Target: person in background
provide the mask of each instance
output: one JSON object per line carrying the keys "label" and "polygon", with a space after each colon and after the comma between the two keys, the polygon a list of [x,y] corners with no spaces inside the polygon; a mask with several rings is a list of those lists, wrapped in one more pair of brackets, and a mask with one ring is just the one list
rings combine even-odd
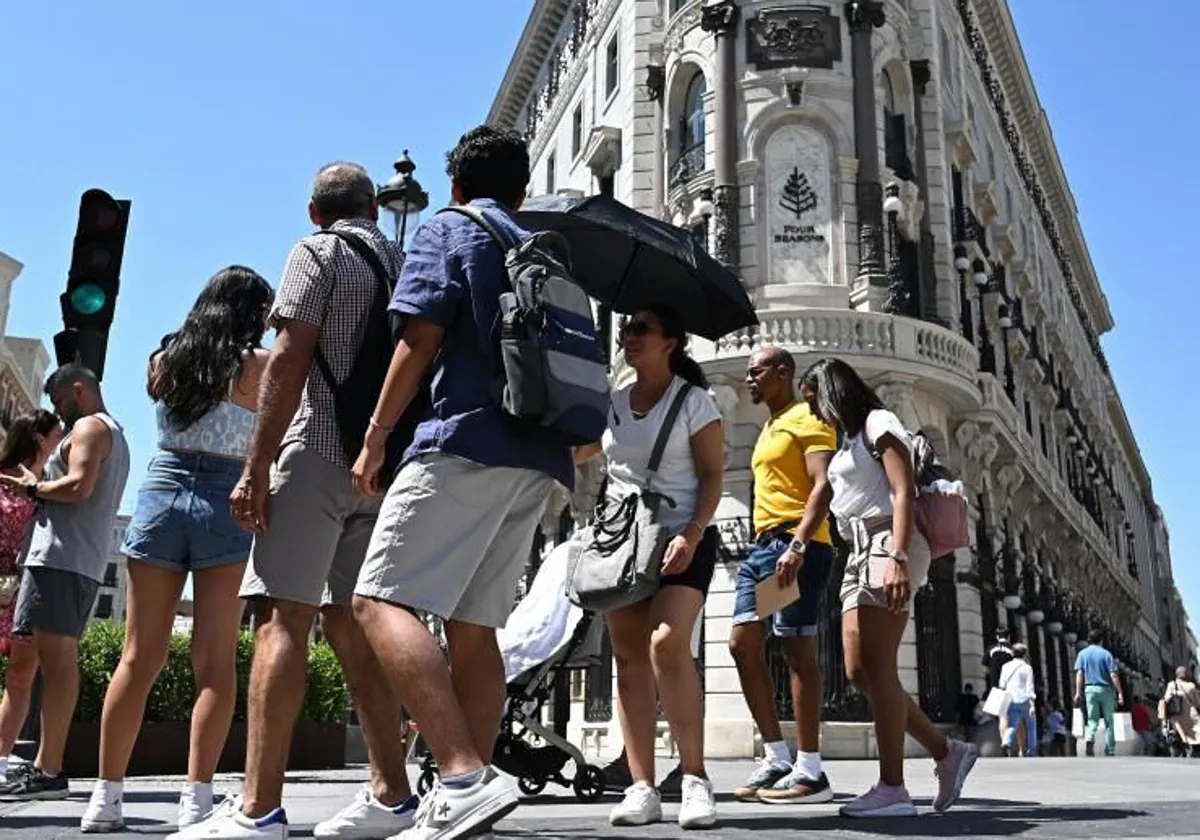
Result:
{"label": "person in background", "polygon": [[1192,757],[1200,757],[1200,690],[1195,682],[1188,679],[1188,669],[1184,666],[1179,666],[1175,669],[1174,678],[1166,687],[1163,698],[1160,702],[1160,719],[1169,722],[1178,737],[1182,750],[1190,753]]}
{"label": "person in background", "polygon": [[[1001,628],[997,633],[995,642],[984,658],[984,664],[987,670],[987,690],[998,688],[1001,669],[1013,658],[1012,645],[1014,640],[1012,631],[1007,628]],[[1002,716],[998,721],[999,731],[1002,745],[1008,737],[1009,724],[1006,716]]]}
{"label": "person in background", "polygon": [[897,658],[901,639],[908,625],[913,595],[926,580],[931,560],[928,544],[914,524],[916,485],[913,475],[909,432],[849,364],[837,359],[823,359],[810,368],[801,379],[801,394],[816,417],[841,432],[842,442],[827,471],[833,490],[831,509],[852,547],[842,582],[843,640],[846,673],[872,703],[879,754],[880,781],[865,794],[841,807],[843,817],[905,817],[917,815],[904,783],[904,733],[912,735],[933,756],[939,788],[932,805],[940,813],[955,804],[977,756],[976,746],[947,738],[932,723],[900,683]]}
{"label": "person in background", "polygon": [[1009,695],[1010,701],[1007,712],[1008,727],[1002,745],[1004,756],[1010,758],[1016,751],[1016,730],[1019,723],[1024,723],[1026,737],[1024,750],[1020,753],[1024,757],[1036,757],[1038,749],[1037,726],[1035,712],[1036,692],[1034,686],[1034,672],[1028,660],[1028,648],[1024,643],[1013,645],[1013,658],[1003,666],[997,686]]}
{"label": "person in background", "polygon": [[1153,728],[1151,709],[1142,695],[1134,695],[1130,710],[1132,726],[1142,744],[1144,756],[1153,754],[1155,739]]}
{"label": "person in background", "polygon": [[956,720],[963,741],[971,744],[977,722],[976,718],[981,700],[976,693],[972,683],[966,683],[956,702]]}
{"label": "person in background", "polygon": [[[835,560],[828,519],[831,492],[826,470],[837,447],[836,432],[813,416],[806,403],[797,400],[794,383],[797,368],[790,352],[772,346],[755,353],[749,360],[745,381],[753,403],[766,405],[771,413],[761,431],[752,455],[754,544],[737,570],[735,604],[730,646],[738,671],[742,692],[763,740],[764,756],[746,783],[735,791],[735,798],[776,803],[827,803],[834,794],[822,766],[819,744],[821,706],[823,695],[817,635],[824,616],[825,597]],[[779,638],[789,673],[797,726],[797,753],[795,761],[783,736],[775,705],[774,689],[764,654],[769,633]],[[798,585],[800,598],[773,615],[757,614],[756,585],[774,576],[782,586]]]}
{"label": "person in background", "polygon": [[[36,658],[36,667],[6,675],[9,684],[21,691],[29,691],[37,667],[43,675],[40,742],[37,757],[23,772],[0,786],[0,801],[65,799],[69,794],[69,781],[62,771],[66,740],[79,692],[78,643],[91,615],[109,560],[113,525],[128,476],[130,451],[122,428],[106,411],[99,381],[91,370],[79,364],[65,364],[52,373],[44,389],[68,430],[47,461],[43,475],[0,476],[0,480],[39,503],[24,557],[24,569],[14,615],[13,634],[25,637]],[[25,721],[8,719],[13,737]],[[0,743],[0,755],[8,755],[13,743]]]}
{"label": "person in background", "polygon": [[1076,708],[1085,708],[1086,722],[1085,736],[1086,752],[1088,756],[1094,756],[1094,739],[1100,721],[1104,720],[1106,732],[1105,756],[1115,756],[1115,736],[1114,717],[1117,707],[1124,703],[1123,689],[1114,657],[1103,645],[1104,632],[1097,628],[1089,631],[1088,646],[1078,653],[1075,663],[1076,680],[1075,703]]}
{"label": "person in background", "polygon": [[[8,657],[6,685],[2,686],[3,698],[0,702],[0,781],[6,781],[9,753],[28,714],[31,697],[30,689],[37,666],[36,651],[28,643],[29,637],[13,636],[12,628],[21,575],[18,559],[28,535],[28,528],[35,510],[35,502],[13,485],[0,483],[0,655]],[[62,427],[58,417],[42,408],[16,417],[8,428],[0,458],[0,473],[11,478],[26,481],[41,476],[45,464],[62,438]]]}
{"label": "person in background", "polygon": [[121,551],[129,560],[124,650],[105,696],[101,727],[99,777],[80,825],[84,832],[118,831],[123,827],[123,781],[151,688],[165,662],[178,603],[188,576],[192,574],[195,610],[191,654],[197,694],[192,716],[188,774],[180,796],[177,824],[181,829],[201,819],[213,809],[212,779],[229,730],[235,705],[237,641],[244,604],[237,596],[252,537],[237,526],[227,500],[240,475],[255,422],[260,380],[268,354],[260,347],[273,294],[267,282],[250,268],[231,266],[217,273],[204,287],[180,329],[165,336],[148,363],[147,391],[156,408],[158,451],[151,459]]}
{"label": "person in background", "polygon": [[1068,731],[1063,707],[1059,701],[1053,700],[1050,705],[1050,711],[1046,718],[1050,736],[1049,749],[1049,755],[1057,757],[1065,757]]}

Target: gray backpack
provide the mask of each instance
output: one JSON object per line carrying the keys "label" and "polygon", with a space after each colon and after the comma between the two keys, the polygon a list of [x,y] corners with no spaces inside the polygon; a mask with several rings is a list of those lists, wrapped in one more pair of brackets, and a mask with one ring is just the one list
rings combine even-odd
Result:
{"label": "gray backpack", "polygon": [[477,207],[456,204],[441,211],[465,215],[486,231],[505,255],[506,276],[500,299],[498,334],[500,367],[493,382],[492,397],[505,415],[570,447],[598,441],[606,428],[610,391],[602,345],[593,318],[590,299],[572,277],[568,243],[559,233],[537,232],[523,242],[512,241],[497,230]]}

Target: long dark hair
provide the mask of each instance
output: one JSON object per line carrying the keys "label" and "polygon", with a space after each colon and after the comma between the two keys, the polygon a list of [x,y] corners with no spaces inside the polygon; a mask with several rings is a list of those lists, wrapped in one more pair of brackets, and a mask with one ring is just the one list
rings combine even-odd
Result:
{"label": "long dark hair", "polygon": [[212,277],[200,294],[180,329],[165,336],[158,350],[153,354],[147,389],[152,401],[163,403],[172,422],[183,429],[189,427],[227,397],[233,384],[240,378],[247,350],[259,347],[266,327],[264,319],[274,296],[271,288],[261,276],[249,268],[233,265],[220,271]]}
{"label": "long dark hair", "polygon": [[687,334],[681,317],[677,311],[664,304],[655,304],[647,307],[646,311],[653,313],[660,322],[663,337],[676,341],[675,347],[669,360],[670,371],[697,388],[708,390],[709,383],[701,367],[686,350]]}
{"label": "long dark hair", "polygon": [[39,408],[20,416],[14,420],[8,430],[0,457],[0,469],[11,469],[19,465],[29,465],[39,456],[39,443],[36,436],[45,436],[51,433],[59,424],[58,416],[49,411]]}
{"label": "long dark hair", "polygon": [[851,436],[859,434],[864,427],[870,411],[886,408],[873,390],[850,365],[840,359],[824,358],[812,365],[801,378],[801,384],[816,393],[818,418]]}

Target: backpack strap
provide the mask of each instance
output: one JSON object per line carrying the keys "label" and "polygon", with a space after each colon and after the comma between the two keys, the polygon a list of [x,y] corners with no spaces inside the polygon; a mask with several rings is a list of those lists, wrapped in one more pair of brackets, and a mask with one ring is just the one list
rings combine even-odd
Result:
{"label": "backpack strap", "polygon": [[470,204],[449,205],[438,211],[438,214],[449,213],[455,213],[469,218],[485,231],[505,254],[514,247],[518,247],[522,243],[513,241],[490,222],[482,211]]}

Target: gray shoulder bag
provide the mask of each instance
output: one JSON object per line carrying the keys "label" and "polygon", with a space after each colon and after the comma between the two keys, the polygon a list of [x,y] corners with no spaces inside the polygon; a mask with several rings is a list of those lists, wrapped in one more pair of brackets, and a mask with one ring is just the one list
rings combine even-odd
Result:
{"label": "gray shoulder bag", "polygon": [[659,509],[663,501],[674,508],[674,501],[654,491],[652,485],[668,441],[691,387],[685,383],[673,401],[660,428],[647,465],[646,485],[641,492],[628,494],[624,499],[610,503],[602,499],[593,524],[581,531],[577,538],[581,549],[573,556],[566,583],[566,594],[574,604],[584,609],[601,612],[619,609],[647,599],[657,591],[668,540],[667,530],[659,521]]}

